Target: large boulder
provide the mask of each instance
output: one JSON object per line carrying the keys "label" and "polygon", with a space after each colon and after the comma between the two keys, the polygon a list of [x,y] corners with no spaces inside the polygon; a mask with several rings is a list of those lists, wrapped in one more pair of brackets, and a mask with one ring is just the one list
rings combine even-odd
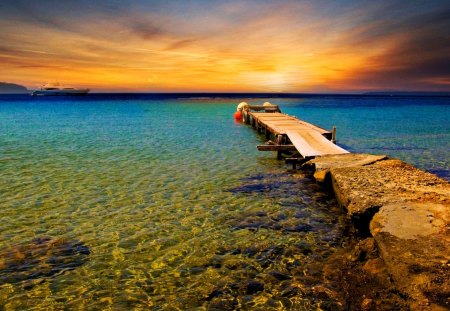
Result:
{"label": "large boulder", "polygon": [[448,229],[450,217],[449,206],[444,204],[407,202],[384,205],[371,221],[370,230],[376,241],[388,271],[399,290],[413,300],[413,309],[425,309],[432,306],[435,310],[450,308],[450,233]]}
{"label": "large boulder", "polygon": [[324,156],[309,162],[316,170],[315,176],[318,181],[330,183],[341,206],[345,208],[357,229],[364,235],[373,236],[387,271],[398,291],[409,303],[412,310],[450,310],[450,236],[449,232],[450,206],[450,185],[447,181],[427,172],[423,171],[397,159],[387,159],[383,156],[375,156],[363,154],[349,154],[336,156]]}

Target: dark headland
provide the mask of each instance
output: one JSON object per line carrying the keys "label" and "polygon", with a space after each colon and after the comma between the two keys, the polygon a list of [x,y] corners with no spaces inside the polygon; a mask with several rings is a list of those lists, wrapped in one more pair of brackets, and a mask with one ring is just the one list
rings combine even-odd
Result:
{"label": "dark headland", "polygon": [[0,94],[24,94],[29,92],[27,88],[21,85],[17,84],[4,82],[0,82]]}

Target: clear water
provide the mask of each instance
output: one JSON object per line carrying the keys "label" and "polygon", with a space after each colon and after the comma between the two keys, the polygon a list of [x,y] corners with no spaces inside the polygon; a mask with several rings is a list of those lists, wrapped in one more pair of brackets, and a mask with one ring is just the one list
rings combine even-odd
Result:
{"label": "clear water", "polygon": [[339,284],[324,284],[322,263],[345,242],[345,216],[334,201],[302,172],[288,172],[284,163],[277,161],[273,153],[259,153],[254,146],[263,142],[263,138],[248,126],[234,123],[232,115],[238,102],[262,103],[267,100],[280,104],[283,111],[324,127],[338,126],[338,142],[353,151],[387,154],[401,158],[420,167],[449,178],[449,98],[332,97],[272,98],[191,98],[137,95],[95,95],[79,98],[32,98],[25,96],[0,96],[0,306],[7,310],[62,308],[105,310],[151,309],[155,310],[220,309],[309,309],[332,304],[332,298],[312,289],[320,285],[339,292]]}

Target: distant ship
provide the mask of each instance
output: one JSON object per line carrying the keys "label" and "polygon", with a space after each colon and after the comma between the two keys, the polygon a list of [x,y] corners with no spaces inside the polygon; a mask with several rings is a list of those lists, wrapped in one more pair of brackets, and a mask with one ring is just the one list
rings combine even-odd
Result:
{"label": "distant ship", "polygon": [[31,94],[33,96],[74,96],[85,95],[91,90],[87,89],[79,89],[71,87],[62,87],[61,85],[57,84],[45,84],[38,90],[33,91]]}

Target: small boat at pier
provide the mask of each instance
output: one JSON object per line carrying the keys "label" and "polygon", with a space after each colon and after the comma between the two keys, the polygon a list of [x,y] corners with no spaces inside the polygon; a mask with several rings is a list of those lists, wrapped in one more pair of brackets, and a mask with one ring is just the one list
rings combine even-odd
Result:
{"label": "small boat at pier", "polygon": [[87,89],[81,89],[70,87],[64,87],[58,84],[45,84],[38,90],[33,91],[31,94],[33,96],[74,96],[85,95],[91,90]]}

